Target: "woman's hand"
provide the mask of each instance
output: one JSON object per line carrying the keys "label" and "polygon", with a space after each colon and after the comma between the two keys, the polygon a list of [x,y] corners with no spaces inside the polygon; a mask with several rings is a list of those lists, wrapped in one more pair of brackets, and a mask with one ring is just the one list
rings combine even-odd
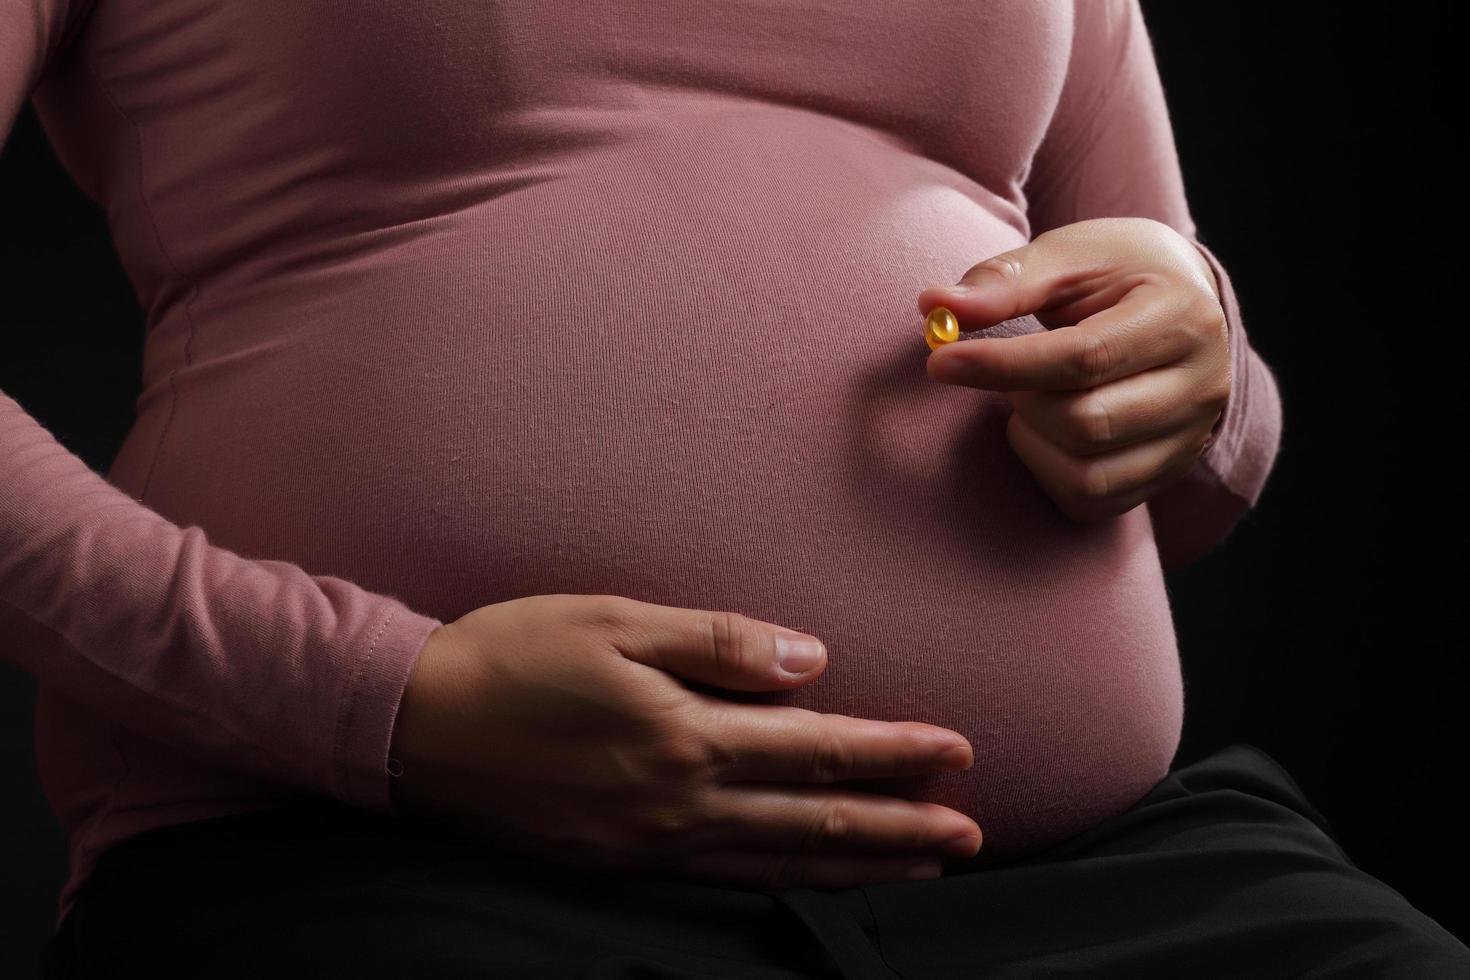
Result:
{"label": "woman's hand", "polygon": [[739,691],[787,690],[807,684],[826,669],[825,650],[787,674],[777,640],[803,635],[737,613],[668,607],[610,595],[555,594],[524,597],[478,608],[432,632],[411,673],[399,711],[390,756],[403,766],[391,789],[400,812],[505,849],[584,869],[642,871],[768,888],[796,886],[843,888],[941,874],[943,858],[972,858],[981,844],[981,829],[968,817],[945,806],[815,784],[969,768],[974,753],[963,735],[924,723],[865,720],[782,705],[749,705],[693,691],[677,678]]}
{"label": "woman's hand", "polygon": [[1093,521],[1125,513],[1184,475],[1211,442],[1231,389],[1226,321],[1212,268],[1192,242],[1162,222],[1144,218],[1100,218],[1078,222],[1045,232],[1026,245],[987,259],[966,272],[959,287],[931,287],[918,295],[921,314],[943,304],[955,314],[962,330],[977,330],[1030,313],[1049,330],[1015,337],[960,341],[940,347],[928,357],[928,374],[938,381],[1006,392],[1013,409],[1007,428],[1008,441],[1051,498],[1074,520]]}

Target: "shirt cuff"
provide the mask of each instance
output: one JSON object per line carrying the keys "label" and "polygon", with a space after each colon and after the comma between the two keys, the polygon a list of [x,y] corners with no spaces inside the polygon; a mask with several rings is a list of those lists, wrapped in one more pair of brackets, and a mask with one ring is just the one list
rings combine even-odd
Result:
{"label": "shirt cuff", "polygon": [[1277,382],[1269,368],[1251,346],[1242,320],[1238,299],[1227,271],[1210,249],[1198,241],[1190,239],[1215,274],[1226,320],[1231,374],[1231,390],[1226,405],[1214,427],[1208,444],[1196,464],[1206,470],[1226,488],[1253,506],[1259,498],[1279,448],[1282,424],[1282,407]]}
{"label": "shirt cuff", "polygon": [[389,750],[394,724],[410,673],[431,632],[443,624],[441,620],[412,611],[396,599],[385,597],[388,601],[376,627],[366,635],[357,669],[341,710],[339,750],[331,775],[333,792],[345,802],[389,814],[397,813],[390,794]]}

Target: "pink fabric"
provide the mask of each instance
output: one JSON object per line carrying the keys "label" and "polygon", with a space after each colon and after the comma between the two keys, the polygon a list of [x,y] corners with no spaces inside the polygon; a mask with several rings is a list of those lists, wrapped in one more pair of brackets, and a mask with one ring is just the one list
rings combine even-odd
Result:
{"label": "pink fabric", "polygon": [[[1188,478],[1116,520],[1082,525],[1063,516],[1008,447],[1004,396],[930,382],[915,295],[1046,229],[1096,215],[1150,216],[1195,239],[1153,54],[1136,0],[801,4],[360,2],[0,0],[0,134],[28,97],[77,185],[101,203],[149,324],[137,422],[104,479],[67,451],[13,400],[0,395],[0,651],[42,680],[37,732],[45,791],[71,836],[72,875],[58,905],[63,916],[102,850],[143,830],[320,794],[391,812],[385,757],[403,683],[430,630],[481,605],[541,592],[612,593],[675,606],[733,610],[820,636],[830,648],[827,674],[797,692],[740,697],[875,718],[923,720],[962,731],[976,748],[971,771],[872,784],[967,811],[986,832],[982,861],[1030,852],[1129,807],[1168,771],[1182,729],[1182,681],[1162,571],[1210,551],[1259,497],[1278,446],[1282,412],[1273,374],[1250,346],[1228,275],[1204,245],[1226,299],[1236,383],[1215,441]],[[1000,337],[1043,329],[1024,316],[989,332]]]}

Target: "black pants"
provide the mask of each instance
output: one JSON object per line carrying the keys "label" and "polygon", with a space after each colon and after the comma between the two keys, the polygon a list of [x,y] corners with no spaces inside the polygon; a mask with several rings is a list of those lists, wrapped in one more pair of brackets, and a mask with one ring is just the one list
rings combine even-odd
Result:
{"label": "black pants", "polygon": [[497,978],[663,980],[734,978],[852,978],[894,980],[1053,978],[1362,978],[1366,980],[1470,978],[1470,949],[1393,889],[1357,868],[1330,836],[1331,828],[1279,764],[1255,747],[1237,743],[1169,774],[1130,810],[1025,861],[945,878],[832,891],[797,888],[773,892],[645,877],[591,874],[445,840],[408,823],[329,802],[221,818],[146,833],[109,850],[45,954],[47,979],[170,975],[200,977]]}

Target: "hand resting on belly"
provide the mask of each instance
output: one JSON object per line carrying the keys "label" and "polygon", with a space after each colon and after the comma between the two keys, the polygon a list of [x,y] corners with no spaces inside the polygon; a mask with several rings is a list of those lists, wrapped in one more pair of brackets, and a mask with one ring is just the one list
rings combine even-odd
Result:
{"label": "hand resting on belly", "polygon": [[737,613],[676,608],[612,595],[549,594],[529,596],[481,607],[433,631],[412,670],[396,720],[390,756],[401,768],[391,790],[399,813],[489,845],[576,868],[658,874],[760,887],[844,888],[941,874],[941,858],[973,858],[982,842],[980,827],[968,817],[943,805],[812,784],[969,768],[974,750],[963,735],[921,722],[869,720],[787,706],[738,704],[692,690],[679,679],[743,691],[787,690],[808,683],[825,670],[825,649],[797,675],[781,671],[778,640],[812,638]]}

